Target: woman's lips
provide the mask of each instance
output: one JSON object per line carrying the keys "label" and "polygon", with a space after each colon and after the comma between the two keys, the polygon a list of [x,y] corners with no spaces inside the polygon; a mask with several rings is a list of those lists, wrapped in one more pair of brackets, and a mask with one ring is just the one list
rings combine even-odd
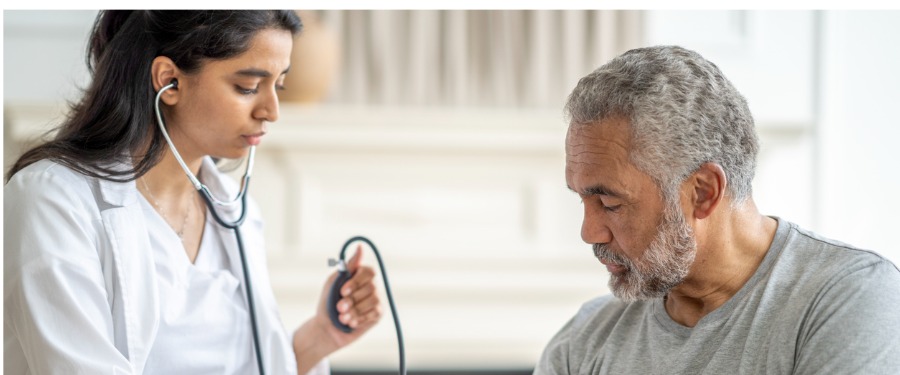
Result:
{"label": "woman's lips", "polygon": [[261,140],[265,133],[256,133],[258,134],[246,135],[241,136],[246,140],[249,145],[254,146],[255,146],[261,143]]}

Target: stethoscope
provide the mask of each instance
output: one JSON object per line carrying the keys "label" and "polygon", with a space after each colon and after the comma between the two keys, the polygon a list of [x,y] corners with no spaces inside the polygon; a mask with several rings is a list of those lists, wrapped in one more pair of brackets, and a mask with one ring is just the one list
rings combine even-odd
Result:
{"label": "stethoscope", "polygon": [[[201,182],[187,166],[176,149],[167,131],[160,108],[161,95],[167,90],[177,88],[178,82],[175,78],[170,83],[159,90],[155,98],[154,106],[159,128],[177,161],[194,187],[200,194],[213,217],[218,224],[233,231],[238,247],[244,281],[251,324],[255,356],[260,375],[265,375],[264,367],[260,345],[257,321],[250,277],[240,228],[246,216],[247,191],[253,166],[256,146],[250,145],[248,158],[240,189],[236,197],[230,201],[220,201],[214,197],[207,186]],[[406,375],[405,353],[399,320],[395,305],[389,285],[385,268],[381,256],[374,244],[365,237],[357,236],[348,240],[340,252],[339,261],[329,260],[331,266],[338,265],[338,276],[332,286],[328,299],[328,310],[330,319],[335,327],[344,332],[350,333],[353,329],[339,321],[336,304],[340,297],[340,287],[353,276],[346,269],[345,255],[347,248],[356,241],[362,241],[368,244],[375,254],[379,264],[383,281],[394,321],[398,342],[400,358],[400,375]],[[223,219],[215,208],[217,206],[232,206],[240,201],[241,213],[237,219],[230,221]]]}

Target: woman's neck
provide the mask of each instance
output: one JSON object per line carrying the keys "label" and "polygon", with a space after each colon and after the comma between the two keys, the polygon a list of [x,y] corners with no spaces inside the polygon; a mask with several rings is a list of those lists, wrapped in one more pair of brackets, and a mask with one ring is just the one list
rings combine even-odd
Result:
{"label": "woman's neck", "polygon": [[[170,151],[166,150],[161,160],[136,182],[137,188],[140,192],[176,233],[181,240],[189,260],[193,263],[198,255],[206,214],[202,201],[184,171]],[[196,177],[202,163],[202,158],[184,160]]]}
{"label": "woman's neck", "polygon": [[[150,186],[154,196],[160,199],[164,199],[175,196],[184,196],[186,192],[194,190],[194,187],[175,157],[170,150],[166,149],[163,153],[161,160],[142,177],[142,183]],[[190,170],[196,177],[199,173],[200,167],[202,164],[202,158],[183,159]]]}

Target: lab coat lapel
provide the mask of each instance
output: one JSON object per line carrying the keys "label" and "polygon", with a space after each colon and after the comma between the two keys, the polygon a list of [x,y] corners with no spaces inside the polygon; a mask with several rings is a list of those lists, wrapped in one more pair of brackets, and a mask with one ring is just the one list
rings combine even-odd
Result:
{"label": "lab coat lapel", "polygon": [[114,319],[117,348],[127,356],[135,372],[142,372],[157,332],[159,323],[159,301],[153,255],[151,250],[143,212],[139,202],[138,192],[134,182],[120,183],[98,179],[101,216],[106,233],[114,267],[106,277],[113,280],[112,314],[120,319]]}
{"label": "lab coat lapel", "polygon": [[[227,176],[222,175],[218,170],[211,158],[204,158],[201,170],[201,179],[210,191],[211,194],[219,199],[232,199],[236,193],[237,189],[234,182],[226,180]],[[230,265],[230,270],[235,277],[241,280],[241,289],[244,290],[244,283],[241,262],[239,255],[239,251],[233,230],[223,227],[217,223],[213,226],[216,228],[217,234],[222,240]],[[213,208],[220,217],[227,222],[233,221],[240,213],[240,207],[237,203],[236,205],[224,206],[213,205]],[[247,234],[242,230],[242,236]]]}
{"label": "lab coat lapel", "polygon": [[[272,334],[283,331],[280,320],[272,316],[273,312],[268,306],[275,306],[264,264],[265,260],[261,255],[263,243],[260,233],[260,225],[258,215],[251,211],[255,209],[248,200],[246,209],[250,210],[241,229],[247,260],[251,281],[262,355],[267,366],[277,362],[272,360],[272,345],[271,340],[276,339]],[[209,188],[212,194],[220,199],[233,199],[239,190],[239,184],[229,177],[220,173],[210,158],[206,158],[201,169],[203,183]],[[217,224],[215,228],[221,237],[230,263],[230,269],[233,275],[240,280],[241,289],[246,300],[246,282],[234,231]],[[236,204],[229,206],[215,206],[222,218],[229,222],[237,218],[241,213],[241,204]]]}

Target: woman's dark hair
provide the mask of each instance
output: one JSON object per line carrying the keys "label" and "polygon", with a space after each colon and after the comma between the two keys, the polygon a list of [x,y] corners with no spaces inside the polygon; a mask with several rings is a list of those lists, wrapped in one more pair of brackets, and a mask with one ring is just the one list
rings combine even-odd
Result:
{"label": "woman's dark hair", "polygon": [[[87,48],[87,63],[92,79],[81,100],[71,104],[69,116],[57,129],[53,139],[25,152],[7,173],[7,180],[26,166],[43,159],[51,159],[86,175],[121,182],[138,178],[158,163],[165,148],[165,142],[155,122],[154,104],[155,94],[151,81],[151,61],[158,56],[167,56],[183,71],[189,74],[197,71],[205,61],[227,59],[249,50],[251,39],[260,31],[266,29],[285,29],[296,35],[303,26],[295,12],[287,10],[215,10],[181,11],[116,10],[100,12],[95,21]],[[125,170],[114,166],[120,162],[133,167]]]}

